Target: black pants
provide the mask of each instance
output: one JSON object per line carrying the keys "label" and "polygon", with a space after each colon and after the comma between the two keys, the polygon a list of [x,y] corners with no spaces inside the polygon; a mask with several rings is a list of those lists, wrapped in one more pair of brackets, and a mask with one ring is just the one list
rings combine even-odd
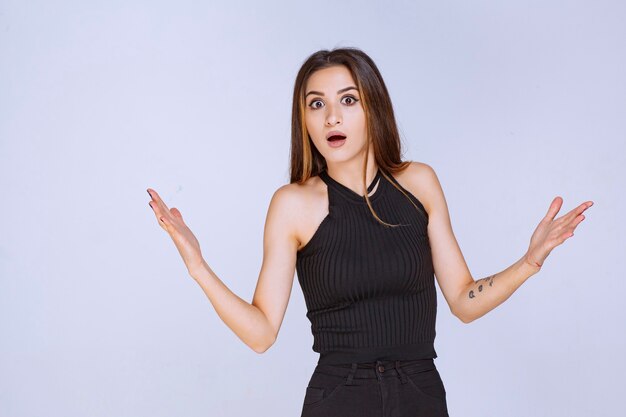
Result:
{"label": "black pants", "polygon": [[405,361],[378,361],[370,363],[331,365],[317,364],[307,387],[301,417],[444,417],[448,417],[445,389],[433,359]]}

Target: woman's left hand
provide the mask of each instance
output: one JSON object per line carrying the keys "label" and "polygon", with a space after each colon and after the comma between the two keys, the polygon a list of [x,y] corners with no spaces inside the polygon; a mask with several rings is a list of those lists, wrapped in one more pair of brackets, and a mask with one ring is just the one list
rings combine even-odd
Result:
{"label": "woman's left hand", "polygon": [[525,260],[531,265],[539,268],[543,265],[544,261],[553,249],[574,235],[573,230],[586,218],[582,213],[594,204],[591,200],[580,205],[568,213],[560,217],[555,220],[554,218],[562,206],[563,200],[561,197],[556,197],[552,202],[546,215],[541,221],[532,235],[529,248],[525,256]]}

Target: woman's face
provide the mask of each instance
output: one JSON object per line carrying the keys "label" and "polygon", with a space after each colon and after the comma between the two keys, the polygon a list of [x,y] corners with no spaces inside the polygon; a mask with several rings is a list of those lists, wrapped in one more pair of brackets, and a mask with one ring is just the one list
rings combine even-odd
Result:
{"label": "woman's face", "polygon": [[[346,66],[340,65],[319,70],[313,73],[308,80],[305,89],[305,121],[308,132],[316,148],[328,162],[343,162],[364,155],[366,148],[366,136],[367,138],[365,115],[361,102],[361,97],[354,80]],[[344,142],[329,142],[328,135],[332,132],[339,132],[345,136]]]}

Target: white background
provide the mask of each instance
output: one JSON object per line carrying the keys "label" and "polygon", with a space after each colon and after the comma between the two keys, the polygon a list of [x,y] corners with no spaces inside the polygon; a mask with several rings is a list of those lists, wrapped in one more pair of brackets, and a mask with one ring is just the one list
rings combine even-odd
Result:
{"label": "white background", "polygon": [[292,88],[298,68],[311,52],[343,46],[359,46],[375,60],[389,88],[408,159],[426,162],[436,170],[445,192],[456,237],[475,280],[502,271],[525,253],[532,232],[557,194],[565,200],[560,216],[586,200],[595,201],[573,237],[554,250],[541,270],[503,304],[467,326],[452,315],[439,290],[436,364],[445,383],[451,416],[618,416],[623,414],[624,336],[625,253],[623,216],[626,155],[626,7],[621,1],[468,1],[165,2],[1,1],[0,8],[0,416],[295,416],[300,414],[306,385],[317,360],[301,290],[295,278],[292,297],[276,344],[262,356],[249,349],[219,318],[199,286],[191,279],[169,236],[157,224],[145,188],[154,187],[170,207],[178,207],[200,241],[206,261],[231,290],[251,302],[261,264],[264,221],[272,193],[288,180]]}

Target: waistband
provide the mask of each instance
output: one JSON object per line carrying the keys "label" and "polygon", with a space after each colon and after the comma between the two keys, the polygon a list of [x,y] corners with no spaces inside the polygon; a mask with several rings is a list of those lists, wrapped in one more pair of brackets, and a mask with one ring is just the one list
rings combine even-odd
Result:
{"label": "waistband", "polygon": [[429,341],[406,344],[401,344],[390,346],[358,348],[334,349],[321,351],[318,359],[318,363],[323,364],[340,364],[356,362],[360,363],[369,362],[377,360],[394,360],[401,358],[406,361],[419,359],[436,358],[437,354],[434,348],[434,341]]}
{"label": "waistband", "polygon": [[315,368],[314,372],[344,377],[346,377],[349,384],[354,379],[380,379],[384,377],[400,377],[404,383],[405,375],[436,369],[433,358],[428,359],[408,360],[381,360],[373,362],[344,364],[318,364]]}

